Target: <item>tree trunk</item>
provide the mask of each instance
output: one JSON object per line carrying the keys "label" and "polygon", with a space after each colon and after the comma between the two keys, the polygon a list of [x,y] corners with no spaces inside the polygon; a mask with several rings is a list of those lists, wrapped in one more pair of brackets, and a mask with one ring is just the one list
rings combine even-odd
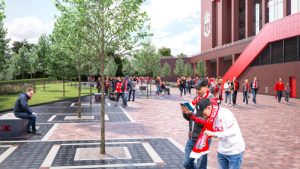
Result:
{"label": "tree trunk", "polygon": [[147,92],[147,100],[148,98],[148,84],[149,82],[147,78],[147,86],[146,90]]}
{"label": "tree trunk", "polygon": [[[105,44],[104,35],[104,29],[105,29],[103,24],[104,22],[104,16],[102,15],[100,15],[100,44],[99,59],[101,66],[101,76],[102,74],[101,81],[101,119],[101,139],[100,144],[101,142],[100,150],[100,154],[105,154],[105,102],[104,97],[105,99],[104,90],[104,79],[105,81],[104,74],[105,55],[104,46],[105,48],[104,42]],[[103,0],[100,6],[101,9],[99,10],[103,11]]]}
{"label": "tree trunk", "polygon": [[79,64],[78,78],[79,78],[78,93],[78,118],[81,118],[81,67]]}
{"label": "tree trunk", "polygon": [[65,79],[63,77],[63,97],[65,97]]}
{"label": "tree trunk", "polygon": [[45,92],[45,70],[43,73],[43,79],[44,77],[43,84],[43,88]]}
{"label": "tree trunk", "polygon": [[91,81],[92,83],[91,74],[91,67],[89,67],[89,73],[90,77],[89,81],[90,83],[90,105],[92,105],[92,86]]}

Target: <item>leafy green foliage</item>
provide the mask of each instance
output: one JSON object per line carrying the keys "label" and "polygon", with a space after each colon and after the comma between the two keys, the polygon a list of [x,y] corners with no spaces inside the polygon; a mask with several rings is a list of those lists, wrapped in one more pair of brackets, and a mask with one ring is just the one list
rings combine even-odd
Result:
{"label": "leafy green foliage", "polygon": [[161,77],[165,77],[169,76],[171,72],[171,68],[169,64],[167,63],[165,63],[162,68],[161,71],[160,75]]}
{"label": "leafy green foliage", "polygon": [[185,68],[185,64],[183,59],[178,59],[177,58],[176,63],[174,71],[174,74],[178,76],[184,76]]}
{"label": "leafy green foliage", "polygon": [[184,67],[184,76],[187,77],[194,75],[193,74],[193,70],[191,64],[187,63],[186,63]]}
{"label": "leafy green foliage", "polygon": [[8,45],[9,41],[10,40],[6,39],[7,30],[3,28],[5,27],[4,26],[3,21],[5,17],[4,10],[5,4],[3,0],[1,0],[0,3],[0,74],[3,73],[4,70],[7,69],[7,66],[6,66],[8,58],[8,52],[9,48]]}
{"label": "leafy green foliage", "polygon": [[196,66],[196,68],[195,73],[199,76],[201,77],[205,77],[206,75],[206,70],[204,61],[199,61]]}
{"label": "leafy green foliage", "polygon": [[107,64],[105,68],[104,75],[105,73],[105,77],[106,76],[112,77],[116,75],[117,68],[117,64],[115,63],[114,59],[110,59]]}
{"label": "leafy green foliage", "polygon": [[162,56],[171,56],[171,49],[169,48],[163,47],[159,49],[158,50],[159,54]]}
{"label": "leafy green foliage", "polygon": [[142,49],[135,54],[134,59],[134,64],[136,67],[138,71],[139,75],[145,76],[149,76],[154,77],[159,75],[160,71],[160,58],[156,51],[156,48],[153,46],[149,45],[145,45]]}

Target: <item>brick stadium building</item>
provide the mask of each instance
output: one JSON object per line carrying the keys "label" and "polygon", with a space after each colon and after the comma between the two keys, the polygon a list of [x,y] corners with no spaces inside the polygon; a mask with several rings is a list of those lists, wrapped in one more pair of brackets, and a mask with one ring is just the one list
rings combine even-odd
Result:
{"label": "brick stadium building", "polygon": [[[201,0],[201,53],[194,55],[185,61],[190,63],[194,66],[201,60],[205,62],[207,72],[207,76],[212,77],[222,76],[224,80],[231,79],[236,76],[241,84],[246,78],[252,81],[255,75],[258,78],[260,85],[259,93],[274,95],[274,85],[277,79],[281,77],[284,83],[289,82],[291,87],[291,97],[300,98],[300,73],[300,35],[300,0]],[[174,68],[175,59],[162,59],[160,63],[174,63],[170,66]],[[172,80],[176,77],[173,76]]]}

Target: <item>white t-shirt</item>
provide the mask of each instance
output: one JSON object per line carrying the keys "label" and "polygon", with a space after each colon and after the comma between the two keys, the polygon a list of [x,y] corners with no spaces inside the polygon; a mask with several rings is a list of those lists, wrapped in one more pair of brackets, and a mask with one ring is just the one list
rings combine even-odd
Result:
{"label": "white t-shirt", "polygon": [[243,138],[238,124],[232,112],[228,109],[221,107],[220,106],[219,111],[217,116],[215,119],[213,128],[216,135],[216,137],[220,139],[218,145],[218,152],[225,155],[231,155],[238,154],[244,151],[245,151],[245,143]]}

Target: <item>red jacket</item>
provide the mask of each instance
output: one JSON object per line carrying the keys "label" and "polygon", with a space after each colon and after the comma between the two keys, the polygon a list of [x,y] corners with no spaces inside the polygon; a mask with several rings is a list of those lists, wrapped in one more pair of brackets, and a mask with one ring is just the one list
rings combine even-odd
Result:
{"label": "red jacket", "polygon": [[118,93],[122,93],[122,82],[118,82],[116,85],[116,92]]}
{"label": "red jacket", "polygon": [[274,90],[277,91],[283,91],[284,89],[284,84],[281,82],[277,82],[275,85]]}

